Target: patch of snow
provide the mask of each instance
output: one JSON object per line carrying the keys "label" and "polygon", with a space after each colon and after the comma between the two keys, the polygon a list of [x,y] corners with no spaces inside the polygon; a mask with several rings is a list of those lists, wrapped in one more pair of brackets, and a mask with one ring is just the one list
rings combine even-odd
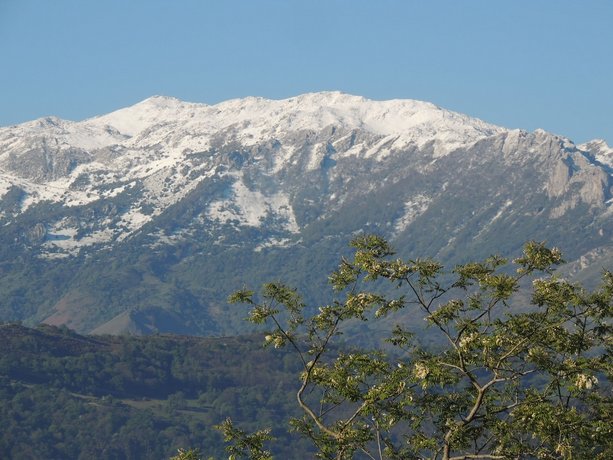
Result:
{"label": "patch of snow", "polygon": [[104,243],[112,241],[115,235],[113,231],[109,228],[94,232],[89,235],[85,236],[79,240],[79,246],[87,246]]}
{"label": "patch of snow", "polygon": [[613,147],[610,147],[604,140],[600,139],[596,139],[577,146],[580,150],[592,152],[597,161],[613,169]]}
{"label": "patch of snow", "polygon": [[404,212],[402,216],[395,221],[393,235],[394,237],[406,230],[409,226],[417,217],[425,212],[432,200],[432,198],[422,194],[418,194],[413,197],[404,203]]}
{"label": "patch of snow", "polygon": [[[191,167],[190,172],[198,172],[197,176],[192,180],[188,174],[184,176],[177,173],[171,173],[173,167],[181,168],[182,162],[178,159],[159,169],[154,173],[144,178],[143,183],[145,190],[145,197],[147,202],[156,206],[153,215],[159,215],[164,209],[177,202],[193,190],[205,179],[214,176],[215,172],[215,167],[211,167],[205,166],[205,170],[201,167]],[[184,162],[182,166],[188,166]]]}
{"label": "patch of snow", "polygon": [[391,135],[384,137],[378,141],[373,145],[369,146],[368,150],[364,153],[364,157],[368,158],[376,156],[378,158],[382,159],[388,156],[391,151],[390,147],[398,140],[398,136]]}
{"label": "patch of snow", "polygon": [[45,253],[41,253],[38,257],[42,259],[54,260],[57,259],[64,259],[70,257],[71,255],[70,253],[62,252],[43,252]]}
{"label": "patch of snow", "polygon": [[315,145],[310,149],[309,156],[309,160],[307,166],[307,171],[311,171],[318,170],[321,166],[322,161],[325,155],[321,145]]}
{"label": "patch of snow", "polygon": [[57,226],[48,232],[46,239],[42,246],[45,247],[55,247],[65,251],[69,251],[79,246],[80,242],[75,240],[78,230],[77,228],[58,228]]}
{"label": "patch of snow", "polygon": [[123,232],[118,235],[117,240],[121,241],[128,237],[132,232],[141,228],[142,226],[150,221],[152,217],[151,215],[147,215],[142,213],[140,208],[132,208],[127,212],[123,214],[119,223],[118,222],[118,226],[123,227]]}
{"label": "patch of snow", "polygon": [[502,216],[505,211],[513,204],[512,200],[507,200],[504,204],[498,211],[496,215],[492,218],[488,225],[490,225]]}
{"label": "patch of snow", "polygon": [[270,238],[256,246],[254,249],[254,252],[261,252],[263,249],[273,247],[287,247],[291,246],[296,243],[291,240],[293,239],[287,238]]}
{"label": "patch of snow", "polygon": [[212,202],[207,209],[207,217],[215,221],[226,223],[236,221],[240,224],[259,228],[266,217],[271,214],[282,218],[284,230],[297,234],[299,228],[287,195],[281,192],[271,195],[265,195],[259,191],[252,191],[239,179],[232,184],[231,198]]}
{"label": "patch of snow", "polygon": [[179,241],[183,240],[185,235],[189,232],[181,232],[177,233],[167,234],[162,230],[159,230],[148,235],[152,237],[156,240],[149,246],[152,248],[156,248],[163,245],[172,245]]}
{"label": "patch of snow", "polygon": [[492,225],[496,221],[505,213],[505,211],[511,207],[513,203],[512,200],[507,200],[499,209],[497,212],[490,220],[486,225],[484,225],[474,238],[475,240],[481,237]]}
{"label": "patch of snow", "polygon": [[52,258],[64,257],[64,255],[77,255],[81,248],[108,242],[112,241],[115,236],[111,229],[103,229],[84,236],[77,241],[76,237],[78,230],[70,227],[62,228],[60,223],[55,226],[49,233],[46,240],[41,246],[47,251],[43,253],[43,257]]}
{"label": "patch of snow", "polygon": [[13,185],[7,178],[3,177],[0,176],[0,198],[4,196],[10,189]]}

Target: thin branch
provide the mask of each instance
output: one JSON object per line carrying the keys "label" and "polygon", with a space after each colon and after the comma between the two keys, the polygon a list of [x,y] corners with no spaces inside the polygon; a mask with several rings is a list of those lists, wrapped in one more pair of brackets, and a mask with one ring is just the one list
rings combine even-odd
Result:
{"label": "thin branch", "polygon": [[365,400],[343,424],[343,426],[340,431],[342,433],[355,419],[360,413],[367,405],[368,404]]}
{"label": "thin branch", "polygon": [[376,431],[376,435],[377,445],[379,457],[380,460],[383,460],[383,456],[381,444],[381,439],[379,426],[377,421],[375,421]]}
{"label": "thin branch", "polygon": [[307,369],[307,363],[302,352],[291,336],[284,330],[274,315],[269,316],[274,322],[277,328],[288,341],[297,352],[302,362],[304,368]]}
{"label": "thin branch", "polygon": [[312,365],[306,367],[305,377],[304,378],[301,386],[296,395],[298,403],[302,410],[310,417],[320,430],[335,439],[340,439],[340,434],[328,428],[306,403],[304,401],[302,396],[310,381],[311,373],[318,361],[325,351],[330,339],[334,334],[340,321],[340,316],[337,316],[334,324],[330,329],[320,349],[313,360]]}
{"label": "thin branch", "polygon": [[497,363],[494,367],[495,368],[499,368],[505,360],[514,354],[518,349],[519,348],[529,342],[527,338],[525,338],[521,340],[516,344],[509,350],[505,354],[500,357]]}

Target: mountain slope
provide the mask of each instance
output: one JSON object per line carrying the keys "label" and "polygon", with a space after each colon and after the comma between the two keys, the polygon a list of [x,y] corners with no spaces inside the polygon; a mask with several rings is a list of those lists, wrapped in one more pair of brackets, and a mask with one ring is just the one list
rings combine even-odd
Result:
{"label": "mountain slope", "polygon": [[243,313],[229,310],[224,298],[234,289],[279,277],[305,290],[311,302],[326,299],[325,277],[356,231],[378,232],[389,238],[402,255],[436,257],[449,264],[497,253],[514,256],[526,239],[546,240],[565,249],[569,262],[596,251],[605,254],[612,245],[612,150],[602,140],[575,146],[570,140],[539,130],[533,133],[505,129],[422,102],[408,100],[376,101],[335,92],[307,94],[279,102],[251,97],[210,106],[157,96],[116,112],[79,122],[47,118],[0,130],[0,234],[2,262],[0,318],[66,324],[81,331],[149,333],[159,331],[226,335],[241,330]]}

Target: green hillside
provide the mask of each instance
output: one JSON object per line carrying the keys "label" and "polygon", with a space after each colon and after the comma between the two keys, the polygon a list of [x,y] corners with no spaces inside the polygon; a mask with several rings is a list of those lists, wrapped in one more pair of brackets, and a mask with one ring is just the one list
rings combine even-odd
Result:
{"label": "green hillside", "polygon": [[274,427],[276,453],[281,458],[288,458],[290,445],[292,454],[309,449],[306,441],[287,433],[287,421],[295,412],[294,395],[296,362],[277,352],[274,356],[260,345],[260,339],[253,336],[234,338],[203,338],[172,336],[129,337],[105,336],[90,337],[79,335],[65,328],[46,326],[33,329],[14,324],[0,325],[0,340],[3,352],[0,359],[0,458],[39,459],[161,459],[171,457],[179,447],[192,446],[218,458],[224,455],[223,437],[213,427],[229,416],[241,427],[250,430],[265,426]]}

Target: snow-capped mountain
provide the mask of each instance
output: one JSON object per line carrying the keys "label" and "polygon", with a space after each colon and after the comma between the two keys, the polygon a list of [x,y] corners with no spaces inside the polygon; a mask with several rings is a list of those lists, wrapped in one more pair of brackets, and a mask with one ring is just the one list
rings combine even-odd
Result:
{"label": "snow-capped mountain", "polygon": [[[280,175],[299,162],[306,171],[318,170],[334,150],[335,160],[352,157],[382,159],[393,151],[431,146],[431,161],[458,148],[468,146],[485,137],[504,132],[504,129],[420,101],[402,100],[378,102],[340,93],[315,93],[280,101],[252,98],[230,101],[212,106],[182,102],[173,98],[156,96],[128,108],[80,122],[70,122],[51,117],[0,130],[0,190],[8,191],[13,185],[25,191],[21,210],[43,201],[57,202],[67,206],[80,206],[117,195],[132,187],[142,186],[142,197],[119,217],[98,228],[85,238],[74,239],[78,229],[62,221],[47,225],[51,238],[47,241],[50,253],[64,253],[90,244],[124,239],[171,205],[178,201],[203,179],[232,172],[218,172],[219,158],[214,158],[214,150],[232,143],[251,149],[275,142],[274,155],[264,152],[252,158],[267,175]],[[231,212],[225,199],[210,205],[209,218],[221,221],[237,218],[243,223],[254,225],[269,211],[280,211],[290,229],[298,230],[286,193],[267,195],[249,190],[240,180],[233,188],[237,209]],[[312,142],[309,138],[327,130],[333,130],[327,138]],[[213,152],[209,161],[201,161],[206,152]],[[309,142],[309,152],[301,150],[305,142]],[[151,211],[143,214],[143,206]]]}
{"label": "snow-capped mountain", "polygon": [[[13,280],[22,275],[37,285],[17,288],[5,280],[0,319],[26,319],[62,323],[87,331],[98,327],[100,331],[167,329],[206,333],[231,332],[236,326],[223,301],[226,293],[240,285],[280,275],[305,286],[324,276],[355,231],[383,232],[404,253],[434,256],[449,262],[493,252],[514,253],[526,239],[546,239],[567,249],[574,259],[595,249],[611,247],[613,150],[600,139],[577,146],[567,139],[539,130],[533,133],[503,128],[423,102],[410,100],[376,101],[336,92],[307,94],[284,100],[244,98],[211,105],[189,103],[157,95],[133,106],[76,123],[51,117],[0,129],[0,234],[5,262],[0,268]],[[133,312],[150,312],[150,325],[133,325]],[[51,293],[36,301],[40,290]]]}

